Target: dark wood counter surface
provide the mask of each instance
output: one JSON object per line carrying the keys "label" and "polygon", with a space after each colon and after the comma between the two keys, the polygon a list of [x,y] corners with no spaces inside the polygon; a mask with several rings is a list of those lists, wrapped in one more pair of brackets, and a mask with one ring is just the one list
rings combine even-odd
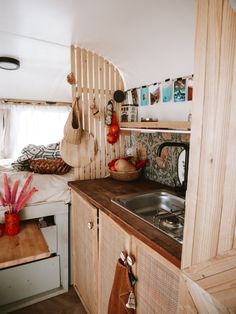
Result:
{"label": "dark wood counter surface", "polygon": [[152,181],[142,179],[131,182],[123,182],[114,180],[111,178],[104,178],[106,179],[101,179],[78,181],[72,181],[68,183],[70,187],[86,199],[93,205],[101,210],[111,217],[115,221],[128,232],[136,237],[151,247],[156,251],[178,267],[180,267],[181,257],[182,245],[139,218],[111,202],[111,198],[121,195],[132,193],[148,191],[159,189],[164,189],[172,192],[176,192],[172,189]]}

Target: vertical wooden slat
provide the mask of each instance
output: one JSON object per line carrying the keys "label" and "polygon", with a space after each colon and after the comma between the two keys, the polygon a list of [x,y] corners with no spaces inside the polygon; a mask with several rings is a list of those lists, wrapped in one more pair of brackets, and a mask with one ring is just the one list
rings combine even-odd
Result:
{"label": "vertical wooden slat", "polygon": [[[111,63],[110,66],[110,73],[111,83],[110,94],[110,98],[112,99],[114,94],[115,88],[115,69],[113,65]],[[118,158],[119,156],[119,142],[114,145],[113,146],[112,152],[111,159]],[[119,116],[117,113],[117,117],[119,120]]]}
{"label": "vertical wooden slat", "polygon": [[[107,104],[110,99],[110,91],[109,93],[110,87],[110,78],[109,67],[109,63],[106,59],[105,62],[105,83],[105,104]],[[105,159],[105,174],[108,175],[108,164],[109,162],[112,158],[112,153],[113,147],[114,145],[109,144],[105,137],[105,150],[106,154]],[[109,131],[109,127],[106,127],[106,135]]]}
{"label": "vertical wooden slat", "polygon": [[[122,135],[122,138],[120,148],[120,153],[123,157],[125,154],[125,149],[124,151],[125,145],[125,135]],[[118,77],[119,85],[118,85],[120,90],[123,90],[124,92],[124,82],[118,70],[117,69]],[[118,108],[118,114],[120,117],[120,109],[121,103]]]}
{"label": "vertical wooden slat", "polygon": [[104,86],[104,80],[105,64],[104,59],[105,58],[101,57],[99,59],[99,64],[100,84],[100,97],[102,112],[101,111],[102,116],[101,121],[101,140],[100,144],[101,154],[101,176],[104,177],[106,172],[105,173],[106,161],[105,163],[106,157],[106,153],[105,149],[106,145],[106,130],[104,120],[104,113],[106,105],[105,101]]}
{"label": "vertical wooden slat", "polygon": [[[235,121],[236,113],[236,39],[236,15],[231,8],[227,7],[225,8],[224,25],[224,37],[222,41],[222,45],[224,48],[222,52],[222,60],[228,60],[227,64],[222,65],[221,73],[222,86],[224,82],[225,84],[224,88],[226,92],[226,99],[219,99],[219,103],[227,105],[227,119],[224,126],[224,131],[222,135],[222,140],[224,140],[227,147],[223,148],[222,157],[225,162],[226,171],[225,173],[224,188],[222,188],[222,193],[224,197],[222,210],[220,230],[218,250],[218,254],[221,254],[226,251],[236,247],[236,228],[235,224],[236,220],[236,201],[235,197],[236,193],[236,187],[235,183],[236,173],[236,163],[232,161],[232,156],[236,156],[236,143],[235,139],[236,131],[236,125]],[[224,133],[229,130],[229,135]],[[225,2],[226,7],[230,5]],[[233,82],[232,87],[231,82]]]}
{"label": "vertical wooden slat", "polygon": [[[90,109],[91,104],[93,103],[94,93],[93,94],[94,88],[93,69],[94,69],[93,64],[93,56],[92,52],[88,51],[88,77],[89,81],[88,85],[89,89],[89,96],[88,107],[89,125],[89,131],[93,134],[95,139],[96,139],[95,130],[95,119]],[[93,179],[95,178],[95,160],[93,160],[90,165],[90,178]]]}
{"label": "vertical wooden slat", "polygon": [[[74,75],[76,78],[76,70],[75,59],[76,61],[75,56],[75,48],[72,44],[70,51],[71,51],[71,71]],[[75,100],[76,96],[76,85],[74,84],[72,84],[72,103]]]}
{"label": "vertical wooden slat", "polygon": [[[86,49],[82,49],[82,53],[83,71],[83,126],[84,130],[89,131],[89,116],[88,111],[89,113],[88,104],[88,61],[87,51]],[[85,179],[89,179],[90,177],[90,165],[89,165],[85,167],[84,166],[85,178]]]}
{"label": "vertical wooden slat", "polygon": [[194,84],[195,92],[193,97],[193,101],[191,131],[190,153],[188,177],[188,188],[186,196],[186,206],[185,219],[187,222],[184,229],[184,240],[182,256],[182,268],[189,267],[192,262],[192,253],[194,237],[195,221],[197,202],[198,185],[200,166],[201,143],[202,129],[202,122],[204,103],[204,96],[205,74],[207,43],[207,37],[209,6],[209,1],[203,1],[199,0],[197,3],[196,34],[195,41],[195,47]]}
{"label": "vertical wooden slat", "polygon": [[[124,136],[120,134],[119,143],[118,142],[119,146],[119,154],[122,158],[123,157],[125,153],[124,149],[125,145],[125,140]],[[121,78],[119,73],[116,69],[116,88],[114,89],[119,90],[121,90],[122,89]],[[119,115],[119,108],[120,104],[119,104],[116,109],[117,111],[118,117]]]}
{"label": "vertical wooden slat", "polygon": [[98,144],[98,151],[95,160],[96,169],[95,170],[95,176],[96,178],[100,178],[101,176],[101,163],[100,165],[101,157],[101,122],[102,116],[101,111],[102,111],[100,98],[99,95],[99,74],[98,76],[99,70],[99,59],[97,54],[94,54],[94,87],[95,101],[99,111],[100,118],[95,120],[95,127],[96,137]]}
{"label": "vertical wooden slat", "polygon": [[[81,48],[77,47],[76,52],[77,73],[77,97],[79,97],[79,101],[80,109],[79,107],[81,119],[82,121],[82,114],[83,116],[82,107],[83,100],[82,85],[82,70],[83,72],[82,63],[82,55]],[[76,178],[83,180],[84,178],[84,168],[78,168],[76,169],[75,170],[76,174]]]}

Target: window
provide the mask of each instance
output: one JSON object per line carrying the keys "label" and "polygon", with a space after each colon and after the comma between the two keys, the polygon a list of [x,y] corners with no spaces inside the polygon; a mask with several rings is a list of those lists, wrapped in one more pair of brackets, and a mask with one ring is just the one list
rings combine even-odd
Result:
{"label": "window", "polygon": [[0,158],[16,158],[21,155],[21,151],[27,144],[46,145],[58,142],[62,139],[64,126],[71,108],[68,106],[58,106],[36,105],[26,105],[22,104],[16,105],[4,104],[6,105],[0,105]]}

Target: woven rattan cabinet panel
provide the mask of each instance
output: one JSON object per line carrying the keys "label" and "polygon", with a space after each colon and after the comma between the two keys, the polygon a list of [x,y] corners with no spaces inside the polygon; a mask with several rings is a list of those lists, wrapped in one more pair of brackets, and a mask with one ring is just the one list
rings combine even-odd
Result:
{"label": "woven rattan cabinet panel", "polygon": [[135,238],[132,238],[132,251],[136,261],[134,265],[135,272],[138,280],[135,287],[135,292],[137,303],[137,314],[172,314],[177,313],[179,282],[179,270],[160,255],[144,244]]}
{"label": "woven rattan cabinet panel", "polygon": [[[107,215],[100,211],[99,218],[99,289],[98,287],[99,294],[99,314],[106,314],[107,312],[109,299],[111,291],[114,278],[116,265],[121,251],[125,251],[128,253],[130,252],[131,236],[127,233],[117,224],[110,218]],[[115,314],[115,308],[113,313]]]}
{"label": "woven rattan cabinet panel", "polygon": [[72,226],[72,253],[73,275],[73,282],[75,289],[89,314],[97,314],[97,267],[98,253],[97,249],[98,245],[97,232],[97,209],[90,204],[76,193],[72,191],[72,214],[71,218]]}

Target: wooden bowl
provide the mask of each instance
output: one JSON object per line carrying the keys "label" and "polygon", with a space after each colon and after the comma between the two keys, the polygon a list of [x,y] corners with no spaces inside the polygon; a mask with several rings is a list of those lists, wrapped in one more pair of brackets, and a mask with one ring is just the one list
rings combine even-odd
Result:
{"label": "wooden bowl", "polygon": [[138,179],[141,173],[141,168],[140,170],[132,171],[113,171],[109,170],[110,174],[111,177],[116,180],[121,181],[133,181]]}

